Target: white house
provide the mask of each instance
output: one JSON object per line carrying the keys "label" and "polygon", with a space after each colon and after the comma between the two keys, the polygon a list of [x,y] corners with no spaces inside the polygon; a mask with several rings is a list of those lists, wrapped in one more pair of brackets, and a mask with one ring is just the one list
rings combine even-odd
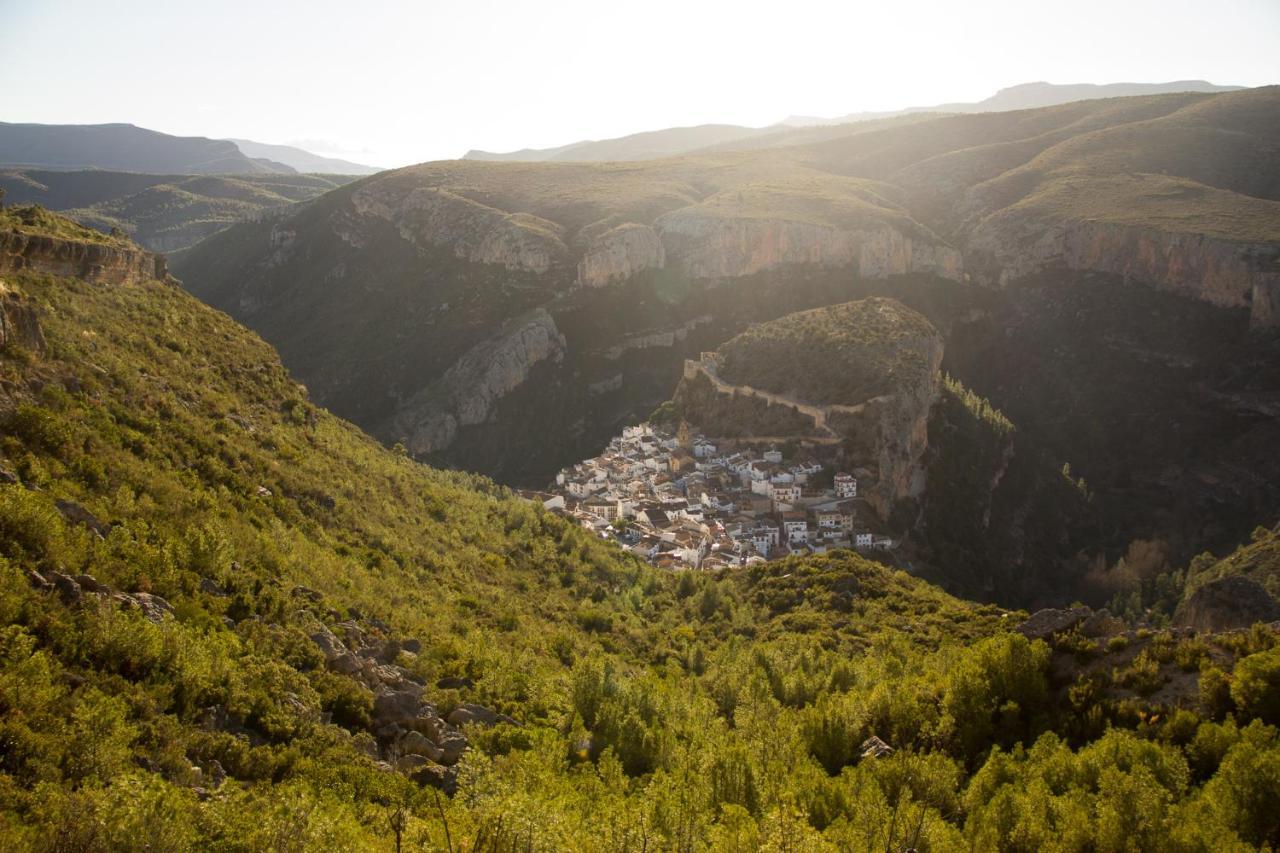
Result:
{"label": "white house", "polygon": [[789,543],[806,543],[809,538],[808,522],[803,512],[789,512],[784,515],[783,524],[784,536]]}
{"label": "white house", "polygon": [[838,498],[853,498],[857,496],[857,480],[851,474],[843,473],[839,473],[835,475],[834,482],[835,493]]}

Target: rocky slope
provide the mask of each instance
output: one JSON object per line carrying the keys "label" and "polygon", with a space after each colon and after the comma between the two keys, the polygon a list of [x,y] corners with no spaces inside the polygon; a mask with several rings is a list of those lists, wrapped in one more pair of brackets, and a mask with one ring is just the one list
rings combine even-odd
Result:
{"label": "rocky slope", "polygon": [[48,229],[48,215],[37,208],[13,208],[0,212],[0,274],[27,272],[63,277],[74,277],[97,283],[136,283],[158,279],[171,281],[165,257],[141,249],[126,241],[106,237],[69,226],[55,231]]}
{"label": "rocky slope", "polygon": [[460,428],[484,423],[490,418],[498,401],[526,381],[533,366],[548,359],[558,361],[563,357],[565,340],[549,314],[544,309],[537,309],[526,316],[512,321],[496,338],[482,342],[462,356],[442,377],[401,406],[389,431],[400,439],[411,453],[425,455],[445,450],[452,444]]}

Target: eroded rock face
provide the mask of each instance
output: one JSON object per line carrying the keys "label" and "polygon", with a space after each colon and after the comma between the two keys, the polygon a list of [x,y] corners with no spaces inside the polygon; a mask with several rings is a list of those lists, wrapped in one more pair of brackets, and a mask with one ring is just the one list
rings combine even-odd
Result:
{"label": "eroded rock face", "polygon": [[46,342],[39,322],[37,310],[34,304],[22,294],[10,289],[4,282],[0,280],[0,351],[12,346],[20,347],[29,353],[43,355],[46,351]]}
{"label": "eroded rock face", "polygon": [[1030,639],[1042,639],[1071,629],[1084,622],[1093,615],[1090,608],[1084,606],[1066,609],[1041,609],[1017,627],[1018,632]]}
{"label": "eroded rock face", "polygon": [[856,268],[862,277],[877,279],[898,274],[925,272],[956,280],[962,277],[961,253],[950,247],[910,237],[888,226],[865,230],[848,230],[812,223],[762,218],[708,216],[694,209],[678,210],[658,218],[657,224],[668,262],[678,266],[693,278],[718,278],[743,276],[780,266],[804,264]]}
{"label": "eroded rock face", "polygon": [[24,234],[13,231],[0,232],[0,274],[28,271],[60,277],[73,277],[100,284],[135,284],[152,280],[171,281],[164,257],[141,249],[67,240],[49,236]]}
{"label": "eroded rock face", "polygon": [[578,265],[578,279],[581,284],[592,287],[604,286],[628,278],[645,269],[663,267],[665,263],[665,251],[657,232],[651,227],[635,223],[624,223],[599,235],[590,241]]}
{"label": "eroded rock face", "polygon": [[391,222],[405,239],[418,244],[450,246],[458,257],[477,263],[499,264],[509,269],[544,273],[568,255],[560,225],[527,213],[507,213],[440,188],[420,187],[403,190],[398,185],[385,186],[373,183],[353,193],[350,200],[357,214],[381,218]]}
{"label": "eroded rock face", "polygon": [[1254,580],[1238,575],[1233,575],[1206,583],[1180,604],[1175,614],[1174,623],[1181,627],[1188,627],[1203,631],[1219,631],[1248,628],[1257,622],[1269,623],[1280,619],[1280,606],[1264,588]]}
{"label": "eroded rock face", "polygon": [[565,340],[548,312],[540,308],[512,323],[499,335],[472,348],[447,371],[443,377],[409,401],[396,418],[393,431],[413,454],[425,454],[445,449],[453,442],[459,428],[485,422],[500,399],[525,381],[534,365],[549,359],[559,360],[565,352]]}
{"label": "eroded rock face", "polygon": [[1006,211],[983,222],[970,238],[969,249],[992,258],[989,275],[1004,284],[1045,268],[1060,265],[1072,270],[1093,271],[1121,275],[1133,281],[1172,291],[1222,307],[1251,309],[1251,324],[1255,329],[1280,325],[1280,245],[1229,242],[1202,234],[1164,232],[1153,229],[1105,222],[1068,222],[1047,224]]}

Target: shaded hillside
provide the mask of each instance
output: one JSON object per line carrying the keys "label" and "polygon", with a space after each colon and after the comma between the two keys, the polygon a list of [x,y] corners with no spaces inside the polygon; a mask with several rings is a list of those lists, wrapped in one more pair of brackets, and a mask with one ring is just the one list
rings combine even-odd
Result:
{"label": "shaded hillside", "polygon": [[4,170],[0,172],[0,186],[9,202],[34,203],[62,212],[84,225],[109,233],[113,227],[152,251],[174,252],[185,249],[237,221],[314,197],[354,179],[350,176],[288,175],[201,176],[161,175],[99,171]]}
{"label": "shaded hillside", "polygon": [[193,137],[177,137],[127,124],[57,125],[0,123],[0,166],[64,169],[96,168],[109,170],[163,174],[237,174],[290,173],[295,170],[280,163],[247,157],[232,141]]}
{"label": "shaded hillside", "polygon": [[820,404],[853,404],[909,386],[931,382],[941,351],[941,338],[926,318],[891,299],[869,299],[795,314],[751,328],[719,347],[719,375],[734,384],[747,384]]}

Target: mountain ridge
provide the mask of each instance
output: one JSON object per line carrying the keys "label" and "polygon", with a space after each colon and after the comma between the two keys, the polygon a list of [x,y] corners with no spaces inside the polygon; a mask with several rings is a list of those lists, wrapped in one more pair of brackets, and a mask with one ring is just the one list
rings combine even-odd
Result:
{"label": "mountain ridge", "polygon": [[498,153],[473,149],[464,154],[463,159],[539,162],[544,161],[593,161],[647,159],[684,154],[711,147],[731,148],[743,143],[753,147],[757,140],[774,138],[784,145],[789,130],[835,126],[905,117],[919,113],[968,113],[1030,109],[1082,100],[1181,92],[1225,92],[1238,90],[1243,87],[1219,86],[1200,79],[1152,84],[1117,83],[1113,84],[1053,84],[1042,82],[1026,83],[1004,88],[982,101],[949,103],[926,107],[910,107],[897,110],[861,112],[829,119],[801,116],[790,116],[775,124],[758,128],[730,125],[704,125],[645,131],[605,140],[586,140],[546,149],[528,148],[505,153]]}

